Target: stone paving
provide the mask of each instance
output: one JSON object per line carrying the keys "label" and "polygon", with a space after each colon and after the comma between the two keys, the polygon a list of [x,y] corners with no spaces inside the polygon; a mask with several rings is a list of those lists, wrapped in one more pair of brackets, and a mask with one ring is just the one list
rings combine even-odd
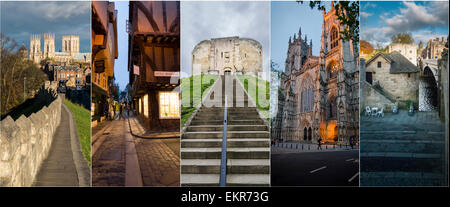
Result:
{"label": "stone paving", "polygon": [[133,135],[142,138],[179,138],[180,134],[179,130],[175,132],[158,132],[147,130],[138,119],[137,117],[133,115],[131,111],[130,112],[130,116],[129,118],[131,130]]}
{"label": "stone paving", "polygon": [[445,156],[445,145],[444,124],[439,119],[438,112],[417,112],[412,116],[408,116],[407,111],[401,110],[399,114],[386,113],[384,117],[373,117],[361,116],[360,157],[361,155],[361,186],[422,186],[445,185],[447,181],[445,173],[445,169],[447,166]]}
{"label": "stone paving", "polygon": [[33,186],[79,186],[77,170],[74,163],[72,150],[71,145],[71,140],[69,128],[69,115],[66,110],[62,109],[61,112],[61,119],[60,124],[56,130],[54,136],[52,144],[48,156],[42,164],[36,177]]}
{"label": "stone paving", "polygon": [[143,139],[137,138],[135,141],[136,145],[136,149],[138,156],[144,186],[180,186],[180,165],[179,150],[180,144],[179,139]]}
{"label": "stone paving", "polygon": [[[139,167],[144,186],[179,186],[179,150],[180,144],[179,139],[145,139],[133,137],[137,154]],[[97,140],[103,140],[93,157],[93,166],[92,170],[93,186],[126,186],[126,171],[132,171],[132,169],[126,169],[126,152],[125,137],[126,133],[130,133],[127,129],[128,119],[114,119],[106,128],[101,136],[107,136],[97,138]],[[137,120],[131,113],[130,120]],[[136,127],[135,122],[130,122],[130,126]]]}
{"label": "stone paving", "polygon": [[123,119],[121,120],[115,120],[111,122],[109,127],[99,136],[104,136],[105,138],[103,142],[95,153],[92,158],[92,186],[125,186],[125,140],[124,136],[126,123]]}

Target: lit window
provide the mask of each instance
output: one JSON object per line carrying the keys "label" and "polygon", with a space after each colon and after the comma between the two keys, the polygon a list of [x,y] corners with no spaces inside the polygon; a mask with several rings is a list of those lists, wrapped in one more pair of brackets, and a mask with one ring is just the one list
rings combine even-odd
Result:
{"label": "lit window", "polygon": [[180,116],[179,94],[178,92],[177,92],[161,92],[159,93],[160,109],[160,118],[163,119],[179,118]]}
{"label": "lit window", "polygon": [[138,105],[139,114],[142,114],[141,102],[142,100],[143,99],[139,98]]}
{"label": "lit window", "polygon": [[149,117],[149,113],[148,102],[148,96],[147,94],[143,96],[143,107],[144,115],[147,119]]}

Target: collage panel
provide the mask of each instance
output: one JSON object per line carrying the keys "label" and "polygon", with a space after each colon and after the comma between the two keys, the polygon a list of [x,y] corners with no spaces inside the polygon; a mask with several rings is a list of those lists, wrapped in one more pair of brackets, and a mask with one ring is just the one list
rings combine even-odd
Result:
{"label": "collage panel", "polygon": [[319,2],[315,4],[292,2],[271,2],[271,62],[272,82],[271,135],[272,145],[271,164],[272,186],[359,186],[359,86],[358,17],[359,2]]}
{"label": "collage panel", "polygon": [[93,71],[94,71],[92,107],[93,123],[92,127],[93,141],[93,186],[179,186],[180,122],[179,74],[180,68],[180,3],[175,1],[120,1],[118,2],[92,2]]}
{"label": "collage panel", "polygon": [[361,2],[361,70],[361,146],[361,186],[448,186],[448,28],[448,1],[424,2],[425,1],[405,2]]}
{"label": "collage panel", "polygon": [[0,187],[59,186],[91,186],[91,157],[90,106],[91,86],[90,11],[90,2],[47,2],[1,1],[1,31],[0,35],[1,67],[1,89],[0,166]]}
{"label": "collage panel", "polygon": [[270,186],[270,134],[269,130],[270,88],[269,60],[270,22],[270,2],[194,2],[184,1],[180,3],[182,9],[181,22],[182,26],[181,99],[181,186]]}

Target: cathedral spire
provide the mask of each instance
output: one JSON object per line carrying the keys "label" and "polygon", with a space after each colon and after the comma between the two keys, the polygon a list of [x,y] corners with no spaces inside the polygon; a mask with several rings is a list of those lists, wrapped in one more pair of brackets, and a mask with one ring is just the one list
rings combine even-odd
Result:
{"label": "cathedral spire", "polygon": [[312,39],[310,40],[309,51],[309,56],[312,56]]}
{"label": "cathedral spire", "polygon": [[293,41],[297,40],[296,39],[296,34],[294,32]]}
{"label": "cathedral spire", "polygon": [[301,27],[299,27],[299,31],[298,34],[300,38],[302,33],[301,32]]}
{"label": "cathedral spire", "polygon": [[291,44],[291,35],[289,38],[289,44]]}

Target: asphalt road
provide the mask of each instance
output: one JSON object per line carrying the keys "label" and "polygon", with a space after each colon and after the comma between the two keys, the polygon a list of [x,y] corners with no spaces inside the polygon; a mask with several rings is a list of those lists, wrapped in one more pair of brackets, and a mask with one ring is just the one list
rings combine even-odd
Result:
{"label": "asphalt road", "polygon": [[274,186],[359,186],[359,150],[346,150],[344,151],[312,152],[300,153],[271,154],[271,185]]}

